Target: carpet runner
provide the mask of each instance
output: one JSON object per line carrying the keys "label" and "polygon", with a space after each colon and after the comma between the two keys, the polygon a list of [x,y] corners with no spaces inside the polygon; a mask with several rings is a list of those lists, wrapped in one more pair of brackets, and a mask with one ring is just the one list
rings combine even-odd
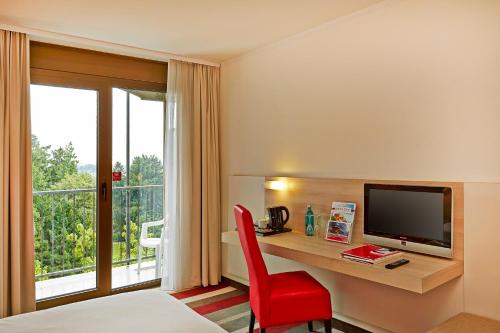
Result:
{"label": "carpet runner", "polygon": [[[249,296],[247,292],[235,288],[227,284],[222,283],[217,286],[195,288],[185,291],[172,294],[176,298],[183,301],[187,305],[195,311],[218,325],[228,332],[235,333],[244,333],[248,332],[249,316],[250,318]],[[269,333],[289,333],[308,332],[306,323],[300,325],[289,325],[270,328],[265,331]],[[314,322],[314,327],[316,332],[324,332],[322,321]],[[254,333],[258,333],[260,328],[256,321]],[[334,329],[331,332],[338,333],[342,332]]]}

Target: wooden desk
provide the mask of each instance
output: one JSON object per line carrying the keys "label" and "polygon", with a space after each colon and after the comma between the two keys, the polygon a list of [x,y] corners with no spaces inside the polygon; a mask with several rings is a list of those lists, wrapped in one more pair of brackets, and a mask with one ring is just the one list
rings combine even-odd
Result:
{"label": "wooden desk", "polygon": [[[410,253],[405,253],[403,257],[409,259],[411,263],[392,270],[385,269],[385,263],[374,265],[352,262],[341,257],[341,252],[347,249],[353,248],[362,244],[354,244],[346,245],[306,236],[301,233],[290,232],[282,234],[257,238],[262,252],[317,267],[398,288],[421,294],[433,289],[463,274],[463,262],[458,260],[444,259],[429,256]],[[222,242],[229,244],[240,246],[239,238],[236,231],[222,232]]]}

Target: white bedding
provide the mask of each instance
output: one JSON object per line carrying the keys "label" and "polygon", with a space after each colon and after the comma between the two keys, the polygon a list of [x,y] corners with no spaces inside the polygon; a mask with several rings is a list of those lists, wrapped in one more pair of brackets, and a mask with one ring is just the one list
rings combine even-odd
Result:
{"label": "white bedding", "polygon": [[209,333],[227,332],[214,323],[195,312],[180,301],[160,290],[143,290],[95,299],[62,306],[46,310],[10,317],[0,320],[0,333],[43,332],[57,333],[61,332],[80,333],[123,333],[127,332],[140,333],[169,333],[173,332],[186,333],[198,332]]}

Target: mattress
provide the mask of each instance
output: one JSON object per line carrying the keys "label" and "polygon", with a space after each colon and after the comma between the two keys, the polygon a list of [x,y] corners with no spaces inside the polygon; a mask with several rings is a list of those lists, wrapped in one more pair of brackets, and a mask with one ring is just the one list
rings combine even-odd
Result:
{"label": "mattress", "polygon": [[10,317],[0,320],[0,332],[5,333],[44,332],[57,333],[61,332],[78,333],[111,333],[115,332],[122,333],[128,332],[141,333],[165,333],[169,332],[190,333],[195,332],[214,333],[227,332],[214,323],[195,312],[180,301],[160,290],[143,290],[134,292],[120,294],[71,304],[40,311]]}

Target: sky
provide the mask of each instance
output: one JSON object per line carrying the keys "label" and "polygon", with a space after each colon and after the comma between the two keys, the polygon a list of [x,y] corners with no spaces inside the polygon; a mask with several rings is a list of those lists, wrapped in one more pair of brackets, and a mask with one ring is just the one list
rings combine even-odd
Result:
{"label": "sky", "polygon": [[[42,145],[50,145],[52,149],[67,145],[71,141],[80,164],[97,164],[97,112],[98,92],[90,90],[66,88],[38,85],[31,85],[31,112],[32,134],[37,136]],[[145,101],[131,94],[130,101],[130,160],[142,154],[155,155],[162,160],[163,154],[163,103],[156,101]],[[118,160],[125,166],[126,156],[126,92],[120,89],[113,88],[113,164]]]}

